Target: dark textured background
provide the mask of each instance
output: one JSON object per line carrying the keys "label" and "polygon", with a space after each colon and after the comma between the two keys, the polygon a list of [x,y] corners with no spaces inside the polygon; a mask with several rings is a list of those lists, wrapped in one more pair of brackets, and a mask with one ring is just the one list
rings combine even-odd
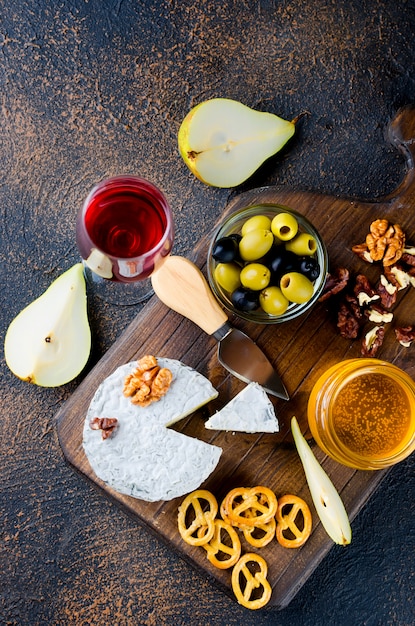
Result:
{"label": "dark textured background", "polygon": [[[385,140],[386,125],[400,106],[415,102],[415,5],[413,1],[339,0],[323,1],[175,0],[62,0],[54,3],[43,0],[0,1],[0,177],[1,343],[10,320],[78,258],[74,238],[75,215],[90,186],[105,176],[129,171],[149,178],[164,190],[173,208],[177,230],[175,252],[189,255],[196,240],[213,225],[229,198],[245,189],[274,184],[370,199],[393,191],[403,176],[403,159]],[[189,625],[225,624],[410,626],[415,620],[414,547],[414,458],[395,467],[353,524],[354,541],[347,549],[335,547],[284,611],[247,612],[226,597],[155,538],[125,516],[66,465],[57,441],[53,416],[80,382],[49,390],[27,386],[7,370],[2,353],[0,441],[0,624]],[[243,186],[232,191],[207,188],[192,176],[178,157],[176,139],[179,123],[192,105],[214,96],[228,96],[289,119],[305,109],[311,114],[301,121],[295,139]],[[92,366],[119,336],[141,308],[113,307],[91,299],[90,319],[94,338]]]}

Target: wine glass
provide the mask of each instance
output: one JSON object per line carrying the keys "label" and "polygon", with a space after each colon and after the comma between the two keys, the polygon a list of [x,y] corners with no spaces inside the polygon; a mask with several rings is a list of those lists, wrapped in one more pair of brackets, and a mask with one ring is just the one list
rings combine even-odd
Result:
{"label": "wine glass", "polygon": [[130,305],[145,301],[153,293],[150,276],[162,263],[172,249],[174,230],[172,213],[168,203],[162,192],[152,183],[140,177],[129,175],[122,175],[105,179],[96,185],[89,193],[78,215],[76,231],[77,245],[83,260],[86,280],[97,296],[113,304]]}

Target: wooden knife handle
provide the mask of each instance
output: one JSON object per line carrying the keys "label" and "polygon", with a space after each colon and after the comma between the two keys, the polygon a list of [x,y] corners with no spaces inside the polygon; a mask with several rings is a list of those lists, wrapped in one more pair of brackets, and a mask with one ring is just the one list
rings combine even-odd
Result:
{"label": "wooden knife handle", "polygon": [[228,321],[228,317],[216,300],[204,276],[198,267],[188,259],[178,256],[169,256],[151,278],[154,291],[161,301],[173,310],[184,316],[193,322],[209,335],[213,334]]}

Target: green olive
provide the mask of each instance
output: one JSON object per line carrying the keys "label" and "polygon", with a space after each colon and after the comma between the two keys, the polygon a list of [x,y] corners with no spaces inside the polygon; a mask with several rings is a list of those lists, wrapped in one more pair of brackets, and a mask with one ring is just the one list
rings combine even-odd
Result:
{"label": "green olive", "polygon": [[282,315],[287,309],[289,305],[289,301],[283,294],[280,288],[276,286],[269,286],[260,292],[259,301],[261,307],[265,313],[272,315]]}
{"label": "green olive", "polygon": [[313,283],[304,275],[297,272],[289,272],[282,277],[280,283],[280,287],[283,294],[289,301],[299,304],[302,304],[310,300],[314,291]]}
{"label": "green olive", "polygon": [[242,236],[243,236],[252,230],[271,230],[271,220],[268,216],[264,215],[255,215],[245,221],[242,227],[241,232]]}
{"label": "green olive", "polygon": [[298,234],[295,238],[290,241],[286,243],[286,249],[291,251],[300,256],[307,255],[311,255],[315,253],[317,249],[317,245],[316,241],[314,237],[308,233],[303,232]]}
{"label": "green olive", "polygon": [[219,263],[215,268],[214,273],[214,277],[219,286],[220,286],[226,291],[230,293],[232,292],[241,285],[240,274],[241,268],[235,263],[232,262],[228,263]]}
{"label": "green olive", "polygon": [[250,263],[243,267],[240,273],[240,280],[243,286],[252,290],[259,291],[267,287],[270,281],[271,273],[269,268],[262,264],[258,263]]}
{"label": "green olive", "polygon": [[273,234],[270,230],[264,229],[255,229],[250,231],[244,235],[239,243],[239,251],[243,260],[248,261],[254,261],[259,259],[264,256],[272,247],[274,240]]}
{"label": "green olive", "polygon": [[273,219],[271,225],[271,230],[275,236],[282,241],[288,241],[292,239],[297,234],[298,230],[298,223],[295,217],[289,213],[278,213]]}

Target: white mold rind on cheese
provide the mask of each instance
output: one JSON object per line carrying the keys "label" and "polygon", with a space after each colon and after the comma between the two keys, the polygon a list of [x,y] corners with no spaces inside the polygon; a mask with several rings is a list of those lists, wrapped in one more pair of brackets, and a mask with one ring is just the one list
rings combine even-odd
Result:
{"label": "white mold rind on cheese", "polygon": [[[147,407],[134,406],[122,393],[125,377],[135,369],[136,361],[121,366],[98,386],[87,412],[83,433],[83,446],[90,464],[96,475],[113,489],[124,494],[148,501],[170,500],[195,490],[204,482],[216,467],[222,452],[221,448],[166,428],[188,415],[219,395],[209,380],[191,368],[175,360],[159,357],[158,364],[171,370],[173,379],[167,394]],[[118,421],[117,427],[112,436],[103,441],[101,431],[91,430],[89,423],[95,417],[116,417]]]}
{"label": "white mold rind on cheese", "polygon": [[249,433],[274,433],[279,431],[279,426],[278,421],[275,415],[274,407],[263,388],[257,383],[250,383],[223,408],[206,421],[205,426],[207,429],[216,430],[233,431]]}

